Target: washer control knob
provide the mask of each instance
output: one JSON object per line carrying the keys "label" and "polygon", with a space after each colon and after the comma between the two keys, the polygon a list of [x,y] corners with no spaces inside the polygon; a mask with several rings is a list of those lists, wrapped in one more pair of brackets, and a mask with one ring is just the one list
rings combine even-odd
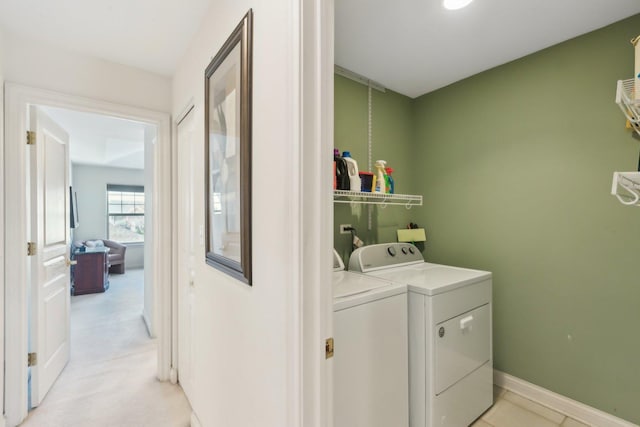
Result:
{"label": "washer control knob", "polygon": [[402,247],[402,253],[406,255],[408,252],[407,247]]}
{"label": "washer control knob", "polygon": [[392,246],[391,246],[387,248],[387,250],[388,254],[393,257],[396,255],[396,251],[394,247]]}
{"label": "washer control knob", "polygon": [[408,249],[411,254],[414,254],[415,252],[414,248],[410,246]]}

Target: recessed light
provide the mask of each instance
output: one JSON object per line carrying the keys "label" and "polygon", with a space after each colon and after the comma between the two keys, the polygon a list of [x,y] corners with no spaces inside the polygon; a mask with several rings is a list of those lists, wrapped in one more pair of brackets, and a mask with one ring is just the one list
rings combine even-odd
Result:
{"label": "recessed light", "polygon": [[443,5],[446,9],[451,10],[455,10],[463,8],[470,4],[473,0],[443,0]]}

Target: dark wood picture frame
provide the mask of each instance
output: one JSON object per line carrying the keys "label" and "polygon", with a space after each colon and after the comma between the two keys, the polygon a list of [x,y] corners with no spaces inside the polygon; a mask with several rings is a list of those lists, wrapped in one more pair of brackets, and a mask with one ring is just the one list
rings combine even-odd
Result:
{"label": "dark wood picture frame", "polygon": [[251,210],[252,102],[252,37],[253,17],[250,9],[205,70],[205,197],[206,263],[251,286],[252,282]]}

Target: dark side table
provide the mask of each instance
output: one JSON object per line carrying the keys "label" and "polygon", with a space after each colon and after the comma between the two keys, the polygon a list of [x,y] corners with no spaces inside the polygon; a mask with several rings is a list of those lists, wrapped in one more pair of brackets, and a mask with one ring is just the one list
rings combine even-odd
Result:
{"label": "dark side table", "polygon": [[87,248],[83,251],[74,251],[73,258],[77,261],[77,265],[74,266],[73,279],[72,295],[78,295],[103,292],[107,290],[109,286],[108,275],[109,264],[108,263],[108,253],[110,249],[105,247],[100,247],[96,248]]}

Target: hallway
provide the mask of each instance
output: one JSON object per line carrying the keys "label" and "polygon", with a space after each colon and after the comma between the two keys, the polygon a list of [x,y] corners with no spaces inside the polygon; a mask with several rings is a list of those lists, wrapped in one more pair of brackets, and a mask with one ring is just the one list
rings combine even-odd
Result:
{"label": "hallway", "polygon": [[144,270],[129,269],[124,275],[110,275],[110,287],[105,293],[71,296],[71,354],[70,361],[40,406],[31,411],[27,420],[20,426],[29,427],[148,427],[189,427],[191,408],[181,388],[168,382],[159,382],[156,378],[156,339],[149,339],[142,315]]}

